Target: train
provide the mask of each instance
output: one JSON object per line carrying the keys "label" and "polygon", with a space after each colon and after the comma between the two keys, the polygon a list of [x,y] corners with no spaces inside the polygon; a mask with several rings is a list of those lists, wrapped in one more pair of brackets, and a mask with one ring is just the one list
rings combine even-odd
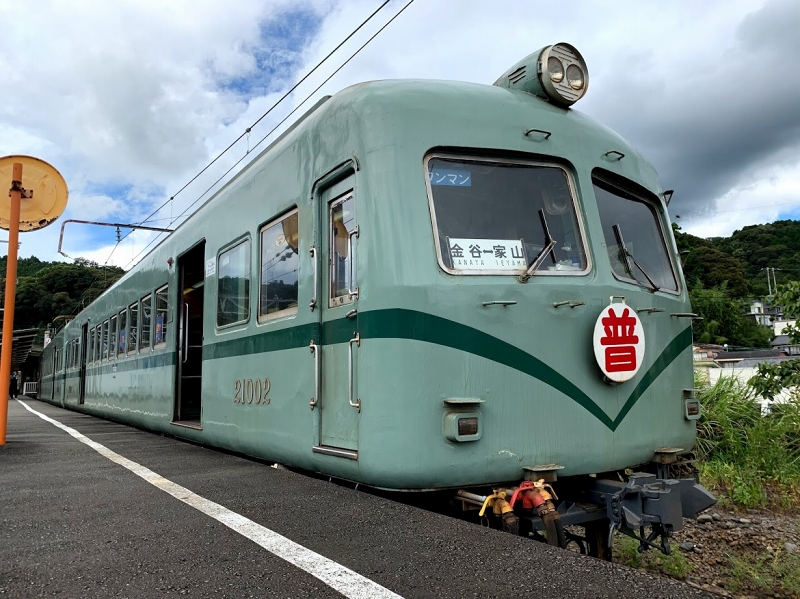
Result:
{"label": "train", "polygon": [[700,406],[693,389],[691,308],[667,211],[668,198],[652,165],[623,138],[571,107],[588,92],[586,61],[574,46],[558,42],[521,59],[492,85],[452,81],[388,80],[361,83],[321,99],[111,287],[56,333],[43,352],[39,398],[63,407],[375,489],[417,497],[443,497],[491,526],[606,558],[615,530],[637,538],[642,546],[669,551],[669,535],[716,501],[691,472]]}

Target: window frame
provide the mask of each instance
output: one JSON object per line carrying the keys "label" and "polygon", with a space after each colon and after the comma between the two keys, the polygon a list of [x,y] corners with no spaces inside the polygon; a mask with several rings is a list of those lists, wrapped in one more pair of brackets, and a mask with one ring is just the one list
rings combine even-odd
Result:
{"label": "window frame", "polygon": [[93,331],[94,337],[94,348],[93,363],[97,363],[100,362],[101,350],[101,332],[102,322],[94,327]]}
{"label": "window frame", "polygon": [[[662,205],[657,196],[645,188],[641,188],[633,182],[616,176],[601,169],[594,168],[591,174],[593,197],[596,179],[603,184],[612,188],[615,192],[626,200],[643,204],[652,213],[663,243],[676,286],[675,290],[662,287],[655,291],[678,296],[682,293],[683,286],[682,279],[682,271],[677,267],[674,255],[675,250],[664,227],[665,213]],[[632,278],[620,276],[614,269],[609,256],[609,269],[615,279],[647,290],[651,288],[646,282]],[[600,216],[600,206],[595,195],[595,204]],[[605,245],[605,232],[601,230],[601,234]]]}
{"label": "window frame", "polygon": [[[252,279],[253,263],[252,240],[250,234],[246,233],[228,244],[220,248],[216,255],[215,288],[215,300],[214,304],[215,328],[218,331],[224,331],[234,327],[240,327],[249,323],[251,319],[252,305],[250,298],[252,294]],[[248,244],[249,255],[247,260],[248,266],[248,272],[250,284],[248,288],[247,303],[247,307],[244,319],[220,325],[219,322],[219,293],[220,271],[220,262],[222,255],[244,244]]]}
{"label": "window frame", "polygon": [[[152,330],[152,350],[166,348],[166,339],[168,328],[167,326],[169,314],[169,282],[154,290],[153,299],[153,312],[156,317],[151,326]],[[162,325],[162,341],[156,344],[155,328],[155,324],[159,313],[158,302],[159,293],[164,291],[165,300],[164,317]]]}
{"label": "window frame", "polygon": [[[299,223],[299,207],[295,205],[269,221],[260,226],[258,230],[258,288],[256,307],[256,319],[259,324],[265,324],[279,320],[295,318],[299,312],[300,284],[301,253],[300,251],[301,237]],[[275,312],[263,314],[261,312],[261,291],[263,280],[262,258],[263,256],[263,232],[295,214],[298,214],[298,267],[297,271],[298,289],[297,307],[291,308],[287,308]]]}
{"label": "window frame", "polygon": [[[138,328],[138,349],[140,354],[144,351],[149,351],[152,349],[153,329],[153,309],[153,293],[152,291],[139,299],[139,310],[138,319],[139,323]],[[150,310],[148,323],[147,340],[144,339],[144,328],[145,302],[149,301]]]}
{"label": "window frame", "polygon": [[[127,354],[128,344],[127,346],[128,316],[128,308],[126,307],[117,314],[118,318],[117,350],[117,354],[118,358],[124,358]],[[120,344],[119,332],[123,330],[122,323],[123,314],[125,319],[125,329],[126,333],[125,338],[125,343],[126,343],[124,352],[119,350],[119,342]]]}
{"label": "window frame", "polygon": [[[138,354],[139,338],[139,299],[128,306],[127,310],[128,314],[127,322],[128,328],[128,332],[126,340],[126,355],[133,355]],[[136,307],[136,334],[135,332],[136,341],[131,349],[131,341],[130,336],[131,328],[131,317],[133,313],[132,308]]]}
{"label": "window frame", "polygon": [[572,167],[567,163],[558,161],[555,157],[550,161],[516,158],[505,158],[498,156],[451,152],[433,152],[426,155],[423,160],[423,172],[428,200],[437,263],[442,271],[452,276],[492,276],[519,277],[521,273],[516,271],[485,269],[467,270],[451,269],[444,264],[439,236],[432,188],[428,174],[430,160],[438,158],[443,159],[466,160],[503,165],[516,165],[559,169],[565,174],[569,190],[577,228],[576,234],[582,246],[582,251],[586,258],[586,267],[580,270],[547,270],[537,269],[532,276],[568,276],[572,277],[589,275],[593,268],[592,253],[587,234],[579,195]]}
{"label": "window frame", "polygon": [[[115,314],[110,317],[109,332],[109,352],[108,357],[109,361],[116,360],[118,345],[118,314]],[[113,337],[113,344],[112,341],[112,335]]]}
{"label": "window frame", "polygon": [[[357,264],[355,257],[358,247],[357,243],[350,244],[352,251],[349,257],[350,263],[351,278],[356,284],[352,294],[347,287],[348,293],[339,296],[335,295],[334,282],[338,282],[334,276],[334,256],[335,250],[332,232],[333,215],[335,208],[343,204],[349,200],[353,200],[353,208],[355,225],[358,229],[356,195],[354,187],[327,202],[327,214],[326,218],[328,267],[326,296],[329,308],[334,308],[355,303],[359,296],[358,280],[355,272]],[[356,234],[356,239],[360,236]]]}

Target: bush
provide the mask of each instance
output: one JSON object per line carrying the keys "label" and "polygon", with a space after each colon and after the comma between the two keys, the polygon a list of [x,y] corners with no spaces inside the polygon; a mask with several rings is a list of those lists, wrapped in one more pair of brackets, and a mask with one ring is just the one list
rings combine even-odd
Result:
{"label": "bush", "polygon": [[704,483],[725,495],[731,502],[750,508],[757,507],[790,505],[793,498],[800,496],[800,405],[796,402],[779,405],[771,414],[762,416],[759,404],[755,402],[753,390],[732,378],[721,378],[714,386],[701,385],[698,397],[704,410],[698,425],[698,438],[697,447],[700,459],[699,467]]}

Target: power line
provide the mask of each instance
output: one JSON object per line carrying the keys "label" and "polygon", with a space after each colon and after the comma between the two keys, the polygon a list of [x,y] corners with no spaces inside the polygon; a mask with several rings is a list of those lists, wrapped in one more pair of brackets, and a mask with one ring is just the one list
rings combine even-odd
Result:
{"label": "power line", "polygon": [[[360,47],[341,65],[332,73],[295,108],[253,146],[253,150],[261,144],[333,77],[385,29],[412,4],[415,0],[408,0],[410,1]],[[198,202],[221,181],[250,154],[248,153],[244,155],[210,186],[191,204],[172,220],[169,225],[170,226],[179,219],[192,207]],[[131,264],[154,243],[159,239],[160,234],[158,234],[135,256],[126,265],[126,267]]]}
{"label": "power line", "polygon": [[[269,114],[307,79],[338,50],[348,41],[391,1],[386,0],[355,29],[320,61],[303,77],[252,124],[202,169],[167,200],[154,210],[151,214],[138,224],[142,224],[146,222],[169,203],[192,183],[235,145],[239,141],[250,133],[252,129]],[[121,238],[114,247],[106,261],[107,264],[120,242],[130,235],[133,231],[131,231]]]}
{"label": "power line", "polygon": [[761,209],[765,208],[783,206],[798,205],[800,202],[789,202],[787,203],[781,203],[769,205],[764,205],[733,209],[725,210],[718,210],[714,211],[714,214],[747,210]]}

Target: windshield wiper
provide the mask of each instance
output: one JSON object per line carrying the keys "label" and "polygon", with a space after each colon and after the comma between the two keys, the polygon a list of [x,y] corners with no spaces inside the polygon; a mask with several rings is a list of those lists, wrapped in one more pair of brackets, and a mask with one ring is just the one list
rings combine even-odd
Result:
{"label": "windshield wiper", "polygon": [[544,210],[539,210],[539,215],[541,220],[545,238],[545,245],[534,260],[524,275],[519,276],[519,282],[525,283],[538,268],[548,255],[551,254],[553,263],[557,265],[557,260],[554,248],[557,242],[551,236],[544,212]]}
{"label": "windshield wiper", "polygon": [[627,248],[624,241],[619,224],[615,224],[612,228],[616,237],[618,243],[623,253],[625,260],[625,265],[632,278],[638,281],[638,278],[635,276],[631,262],[634,264],[647,280],[651,287],[651,292],[659,291],[660,287],[652,279],[637,261],[633,255]]}

